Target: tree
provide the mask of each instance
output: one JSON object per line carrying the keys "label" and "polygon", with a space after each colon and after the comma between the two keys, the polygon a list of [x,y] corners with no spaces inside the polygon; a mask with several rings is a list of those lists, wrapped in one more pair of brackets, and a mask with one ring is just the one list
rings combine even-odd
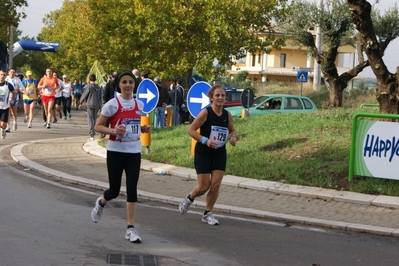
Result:
{"label": "tree", "polygon": [[9,28],[12,24],[16,29],[19,24],[20,20],[26,17],[26,14],[20,9],[27,6],[27,0],[0,0],[0,40],[6,45],[9,41]]}
{"label": "tree", "polygon": [[60,42],[60,47],[56,53],[42,53],[41,56],[44,57],[49,64],[47,67],[51,67],[56,71],[62,73],[67,73],[70,77],[78,79],[87,75],[93,63],[97,60],[97,56],[101,50],[101,44],[100,40],[95,39],[93,34],[94,30],[89,18],[91,11],[88,6],[86,0],[78,0],[74,1],[64,1],[62,8],[51,12],[45,16],[44,21],[45,27],[38,36],[38,40],[45,41]]}
{"label": "tree", "polygon": [[[271,46],[277,47],[282,44],[281,39],[274,39],[271,22],[284,14],[285,0],[254,0],[249,3],[245,0],[171,0],[167,1],[155,0],[109,0],[105,1],[91,0],[77,0],[75,1],[65,1],[61,10],[52,13],[46,17],[46,27],[39,36],[44,40],[61,42],[61,46],[56,55],[50,54],[46,56],[54,66],[61,69],[68,68],[77,68],[81,70],[89,66],[94,59],[99,60],[107,71],[137,68],[150,70],[152,75],[159,75],[165,79],[178,76],[189,78],[194,67],[200,75],[210,76],[214,74],[213,61],[218,58],[219,63],[225,65],[232,65],[232,58],[239,58],[244,56],[244,50],[253,51],[266,50]],[[258,32],[266,32],[271,34],[267,37],[258,39]]]}
{"label": "tree", "polygon": [[[358,64],[346,72],[339,74],[335,63],[339,50],[340,46],[350,45],[354,46],[359,40],[352,22],[351,15],[347,3],[342,0],[338,1],[330,1],[321,9],[314,3],[310,3],[303,1],[296,1],[291,4],[289,14],[283,28],[286,32],[287,38],[293,39],[295,44],[308,47],[308,53],[315,58],[317,62],[321,64],[321,70],[324,76],[325,81],[329,84],[330,97],[329,104],[331,107],[338,106],[342,106],[343,94],[348,82],[359,74],[365,68],[369,66],[369,61],[364,59],[361,52],[362,46],[357,44],[358,52]],[[386,46],[382,47],[384,51],[391,40],[382,36],[389,36],[394,39],[399,35],[390,27],[380,27],[378,33],[379,39],[386,39]],[[309,29],[315,29],[317,25],[320,27],[323,41],[322,52],[317,49],[314,39],[314,37]],[[376,15],[374,16],[376,23],[380,24],[393,23],[398,26],[399,23],[392,18],[389,11],[384,16]]]}
{"label": "tree", "polygon": [[28,5],[26,0],[0,0],[0,22],[1,28],[2,27],[6,26],[7,27],[12,25],[16,27],[18,27],[20,20],[26,17],[26,15],[23,11],[19,10],[24,7],[27,7]]}
{"label": "tree", "polygon": [[[397,5],[388,11],[390,15],[385,22],[374,24],[372,18],[372,7],[369,2],[362,0],[347,0],[352,19],[357,31],[359,32],[358,37],[359,45],[364,53],[367,55],[367,60],[371,68],[377,79],[377,83],[376,96],[380,106],[380,113],[396,114],[398,113],[399,103],[399,65],[397,68],[395,73],[390,73],[387,68],[382,58],[385,50],[389,43],[399,35],[399,17]],[[384,35],[378,35],[378,31],[383,27],[389,28],[390,32]]]}

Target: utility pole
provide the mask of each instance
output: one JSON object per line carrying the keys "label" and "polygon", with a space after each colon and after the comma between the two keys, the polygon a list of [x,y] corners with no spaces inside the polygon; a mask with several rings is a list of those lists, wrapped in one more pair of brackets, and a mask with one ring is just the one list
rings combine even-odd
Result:
{"label": "utility pole", "polygon": [[[313,90],[316,91],[319,89],[321,82],[321,65],[317,63],[316,59],[314,62],[314,73],[313,86]],[[319,25],[317,25],[316,28],[316,44],[315,42],[316,47],[320,54],[322,51],[322,41],[321,30]],[[321,11],[323,8],[323,0],[319,0],[318,5],[319,10]]]}
{"label": "utility pole", "polygon": [[9,28],[9,33],[10,37],[8,59],[8,68],[9,70],[12,66],[13,68],[13,39],[14,29],[13,25],[10,25]]}

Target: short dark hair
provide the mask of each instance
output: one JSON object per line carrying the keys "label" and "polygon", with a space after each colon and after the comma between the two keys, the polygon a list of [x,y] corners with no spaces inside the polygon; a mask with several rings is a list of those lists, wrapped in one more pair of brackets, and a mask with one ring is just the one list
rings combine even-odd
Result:
{"label": "short dark hair", "polygon": [[149,78],[149,71],[145,70],[144,69],[141,73],[141,76],[145,78]]}
{"label": "short dark hair", "polygon": [[96,81],[96,75],[92,73],[92,74],[89,75],[89,80],[92,81]]}

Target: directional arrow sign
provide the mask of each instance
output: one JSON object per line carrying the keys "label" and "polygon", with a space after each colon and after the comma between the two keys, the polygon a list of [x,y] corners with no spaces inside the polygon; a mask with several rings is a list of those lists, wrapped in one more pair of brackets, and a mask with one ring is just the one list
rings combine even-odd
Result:
{"label": "directional arrow sign", "polygon": [[138,87],[136,95],[137,99],[141,100],[144,104],[143,112],[146,113],[150,113],[156,106],[158,102],[159,98],[159,93],[158,88],[154,82],[149,79],[145,79],[140,82],[140,83]]}
{"label": "directional arrow sign", "polygon": [[208,94],[208,92],[211,87],[211,85],[203,81],[198,81],[200,82],[197,82],[192,86],[188,92],[187,97],[187,106],[190,113],[193,117],[197,117],[201,110],[209,106],[210,104]]}

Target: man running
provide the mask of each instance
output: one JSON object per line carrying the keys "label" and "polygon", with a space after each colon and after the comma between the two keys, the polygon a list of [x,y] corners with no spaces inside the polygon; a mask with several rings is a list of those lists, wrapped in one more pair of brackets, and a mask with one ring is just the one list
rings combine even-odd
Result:
{"label": "man running", "polygon": [[38,88],[41,89],[42,99],[43,108],[44,108],[47,121],[46,127],[49,129],[51,128],[50,121],[51,123],[51,116],[53,105],[54,105],[56,89],[60,87],[59,86],[58,79],[53,76],[53,72],[51,68],[47,68],[46,71],[46,76],[42,77],[39,83]]}
{"label": "man running", "polygon": [[14,103],[14,99],[16,98],[16,92],[11,84],[6,81],[7,72],[4,70],[0,69],[0,122],[1,134],[1,138],[4,139],[6,138],[6,130],[9,114],[10,105]]}
{"label": "man running", "polygon": [[27,78],[24,80],[22,82],[25,88],[25,90],[23,94],[23,100],[25,117],[24,122],[28,122],[28,128],[31,128],[34,114],[34,109],[35,109],[39,93],[38,90],[37,85],[38,87],[38,82],[32,78],[32,71],[28,70],[26,73]]}
{"label": "man running", "polygon": [[[16,72],[15,68],[10,68],[6,80],[9,83],[14,87],[16,95],[16,97],[12,103],[10,103],[10,114],[12,115],[13,119],[13,130],[16,131],[17,129],[17,108],[19,101],[19,94],[20,92],[24,92],[25,88],[22,83],[20,79],[16,76]],[[9,120],[10,120],[10,116],[9,115],[8,119],[6,131],[10,133]]]}

